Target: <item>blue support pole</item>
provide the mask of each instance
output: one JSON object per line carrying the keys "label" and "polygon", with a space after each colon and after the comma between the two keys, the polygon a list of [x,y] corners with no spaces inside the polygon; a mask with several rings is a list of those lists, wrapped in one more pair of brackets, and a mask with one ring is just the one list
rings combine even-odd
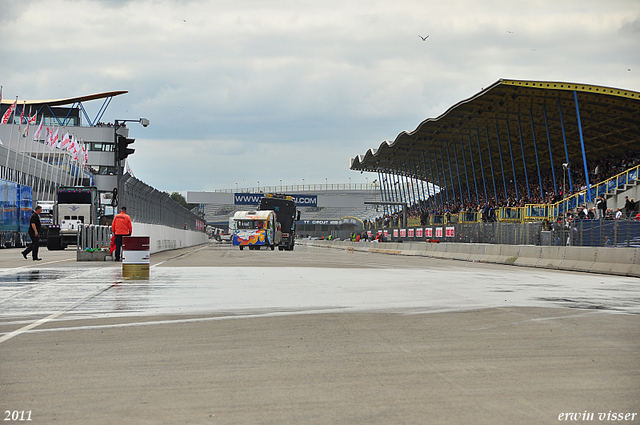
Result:
{"label": "blue support pole", "polygon": [[412,181],[413,186],[415,189],[416,197],[416,201],[419,211],[422,212],[423,208],[423,206],[420,197],[420,187],[418,183],[419,179],[420,176],[418,171],[416,161],[415,163],[413,159],[411,161],[411,166],[412,170],[411,171],[413,176]]}
{"label": "blue support pole", "polygon": [[497,123],[495,125],[496,130],[497,144],[498,144],[499,156],[501,167],[502,176],[503,182],[503,186],[505,198],[505,203],[508,199],[508,196],[506,184],[506,180],[504,168],[504,164],[502,155],[501,150],[501,146],[499,133],[499,129]]}
{"label": "blue support pole", "polygon": [[420,209],[423,210],[428,207],[427,206],[427,199],[428,199],[425,194],[424,185],[424,183],[422,171],[420,164],[420,162],[418,158],[416,158],[415,166],[416,170],[416,173],[418,177],[420,182],[420,186],[418,190],[422,197],[421,204],[424,207]]}
{"label": "blue support pole", "polygon": [[521,147],[523,162],[525,178],[527,191],[527,195],[530,200],[531,197],[529,185],[527,169],[525,156],[525,152],[523,142],[522,131],[521,126],[520,115],[518,111],[517,116],[517,118]]}
{"label": "blue support pole", "polygon": [[[561,103],[561,99],[558,97],[558,104],[560,119],[565,153],[566,163],[571,165],[568,152],[567,143],[563,118]],[[567,170],[570,188],[570,191],[572,194],[573,190],[571,172],[571,167]],[[567,197],[566,193],[563,193],[563,198]]]}
{"label": "blue support pole", "polygon": [[442,147],[440,147],[441,153],[441,165],[443,172],[442,176],[444,181],[445,191],[447,202],[448,205],[450,203],[448,186],[446,178],[446,173],[444,165],[443,156],[443,152]]}
{"label": "blue support pole", "polygon": [[[383,188],[383,182],[382,175],[379,170],[378,173],[378,181],[380,185],[381,199],[382,202],[386,202],[388,201],[385,196],[385,192]],[[383,205],[383,211],[386,215],[386,205]]]}
{"label": "blue support pole", "polygon": [[490,140],[488,131],[488,127],[485,127],[486,137],[487,139],[488,153],[490,161],[490,168],[491,172],[494,191],[494,195],[495,205],[498,202],[496,186],[495,179],[495,175],[492,163],[492,158],[490,146]]}
{"label": "blue support pole", "polygon": [[467,167],[465,150],[464,145],[462,139],[461,141],[461,148],[463,159],[467,189],[468,195],[468,199],[470,205],[472,201],[472,200],[468,175]]}
{"label": "blue support pole", "polygon": [[474,161],[471,142],[470,135],[468,135],[469,146],[470,150],[470,154],[472,165],[474,183],[475,187],[476,197],[477,204],[480,205],[478,188],[477,183],[477,177],[475,169]]}
{"label": "blue support pole", "polygon": [[413,159],[411,161],[411,167],[412,169],[410,173],[411,179],[411,183],[414,195],[414,201],[417,205],[419,210],[421,211],[421,208],[419,188],[417,184],[416,169]]}
{"label": "blue support pole", "polygon": [[463,191],[461,182],[460,173],[459,163],[458,161],[456,145],[455,141],[454,139],[452,148],[453,146],[455,160],[459,186],[460,198],[461,205],[464,205]]}
{"label": "blue support pole", "polygon": [[547,137],[548,141],[548,145],[550,157],[550,161],[552,173],[553,182],[554,186],[554,192],[557,197],[558,194],[555,170],[554,165],[550,135],[545,103],[543,105],[543,111],[545,123]]}
{"label": "blue support pole", "polygon": [[519,200],[519,197],[517,181],[515,166],[515,164],[513,154],[512,143],[510,135],[510,130],[508,118],[506,120],[507,133],[509,145],[509,150],[511,159],[511,163],[513,172],[513,181],[515,189],[516,196],[516,200],[520,201]]}
{"label": "blue support pole", "polygon": [[[432,203],[436,205],[436,209],[437,207],[437,200],[435,200],[435,192],[432,200],[432,194],[431,193],[433,189],[433,184],[432,180],[430,183],[428,176],[427,178],[427,172],[426,161],[424,153],[424,151],[422,151],[423,163],[424,169],[425,179],[427,183],[427,194],[431,208],[433,208]],[[429,186],[431,183],[431,187]],[[432,176],[432,171],[431,174]]]}
{"label": "blue support pole", "polygon": [[479,137],[479,133],[478,129],[476,129],[478,148],[480,163],[482,178],[484,189],[485,199],[485,203],[488,203],[489,201],[486,185],[483,162],[482,159],[482,155],[480,142]]}
{"label": "blue support pole", "polygon": [[[406,162],[403,162],[402,169],[403,167],[403,173],[406,186],[407,200],[408,207],[411,208],[412,204],[411,198],[413,194],[412,188],[410,184],[409,178],[406,165]],[[415,202],[415,199],[412,201]]]}
{"label": "blue support pole", "polygon": [[544,202],[544,191],[542,183],[540,168],[538,153],[537,148],[537,144],[535,130],[534,122],[532,113],[532,109],[530,109],[530,118],[532,130],[532,135],[535,155],[539,181],[541,196],[541,201]]}
{"label": "blue support pole", "polygon": [[580,138],[583,161],[585,177],[587,189],[587,198],[588,202],[592,202],[591,187],[589,179],[588,166],[586,157],[586,153],[584,143],[583,133],[581,123],[578,100],[577,91],[574,90],[574,95],[576,110],[577,118],[577,122],[579,133]]}
{"label": "blue support pole", "polygon": [[[440,198],[440,203],[438,204],[437,202],[437,207],[443,207],[444,205],[442,192],[442,188],[440,186],[439,180],[439,176],[437,176],[433,174],[432,163],[431,152],[429,151],[428,153],[430,162],[430,166],[433,180],[431,184],[438,184],[438,194]],[[436,163],[436,174],[437,172],[437,161]],[[438,181],[436,183],[436,177],[438,177]],[[437,201],[437,196],[436,199]]]}
{"label": "blue support pole", "polygon": [[453,177],[451,160],[449,151],[448,142],[446,145],[447,156],[449,165],[450,177],[452,186],[453,202],[455,204],[457,203],[456,198],[455,185]]}
{"label": "blue support pole", "polygon": [[[385,175],[385,188],[387,196],[387,201],[392,202],[396,201],[394,200],[393,194],[391,190],[391,174],[390,174],[388,169],[387,168]],[[392,208],[390,205],[386,205],[385,208],[386,214],[390,214],[392,212],[391,209]]]}

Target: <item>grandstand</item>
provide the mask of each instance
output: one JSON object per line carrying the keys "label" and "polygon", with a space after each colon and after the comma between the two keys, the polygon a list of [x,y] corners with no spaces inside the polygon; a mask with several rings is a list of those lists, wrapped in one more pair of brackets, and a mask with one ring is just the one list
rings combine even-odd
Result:
{"label": "grandstand", "polygon": [[[380,146],[352,159],[350,169],[377,173],[380,181],[400,182],[402,187],[398,190],[388,183],[382,187],[383,199],[407,200],[412,191],[405,183],[411,180],[432,182],[443,190],[435,196],[417,196],[427,202],[412,203],[419,213],[443,214],[482,208],[515,207],[523,208],[527,205],[556,205],[551,211],[557,215],[583,204],[592,207],[597,196],[614,197],[614,190],[621,184],[632,184],[637,175],[631,170],[640,160],[638,141],[640,137],[640,92],[584,84],[511,80],[500,80],[476,95],[453,106],[439,117],[426,119],[412,132],[401,132],[393,142],[383,142]],[[619,173],[623,176],[603,185],[603,181]],[[621,199],[615,198],[612,203],[619,205]]]}

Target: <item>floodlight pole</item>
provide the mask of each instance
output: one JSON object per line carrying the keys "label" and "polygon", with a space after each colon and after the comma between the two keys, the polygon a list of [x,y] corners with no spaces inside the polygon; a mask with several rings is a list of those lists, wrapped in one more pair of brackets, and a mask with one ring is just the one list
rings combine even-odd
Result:
{"label": "floodlight pole", "polygon": [[[116,174],[117,182],[116,189],[117,203],[116,205],[118,213],[120,210],[121,204],[120,200],[122,191],[121,190],[122,178],[123,174],[122,171],[121,162],[118,157],[117,147],[118,143],[118,130],[120,126],[127,122],[136,122],[140,123],[143,127],[147,127],[149,124],[149,120],[145,118],[140,118],[136,120],[130,119],[116,119],[114,122],[114,164],[116,168]],[[128,137],[128,131],[127,134]]]}

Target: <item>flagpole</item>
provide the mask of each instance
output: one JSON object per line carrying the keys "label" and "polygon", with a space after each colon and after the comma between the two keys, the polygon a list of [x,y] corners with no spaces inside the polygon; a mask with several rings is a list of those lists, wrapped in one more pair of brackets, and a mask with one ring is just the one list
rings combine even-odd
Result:
{"label": "flagpole", "polygon": [[[23,175],[25,176],[24,179],[24,184],[29,186],[28,181],[28,171],[26,174],[24,171],[25,155],[27,148],[27,140],[25,140],[25,146],[24,148],[25,152],[22,152],[21,170]],[[22,134],[21,127],[24,114],[24,110],[26,106],[26,101],[23,101],[23,107],[21,113],[19,127],[19,142],[20,142],[22,138]],[[29,162],[27,165],[27,172],[29,169]]]}
{"label": "flagpole", "polygon": [[[12,126],[11,126],[9,142],[7,146],[7,156],[5,168],[5,177],[7,180],[11,180],[9,173],[9,160],[12,135],[14,126],[15,116],[15,111],[16,107],[12,112],[14,116],[12,122]],[[17,105],[18,96],[16,96],[15,104]],[[16,159],[17,161],[17,157],[16,155]],[[11,113],[10,116],[11,118]]]}
{"label": "flagpole", "polygon": [[[47,197],[47,201],[50,201],[51,189],[51,179],[47,177],[49,173],[51,166],[51,152],[50,148],[47,152],[46,168],[44,174],[44,181],[48,183],[46,185],[47,191],[46,189]],[[46,129],[46,133],[45,137],[43,141],[43,150],[46,146],[48,149],[48,137],[50,133],[49,127],[47,125]],[[44,153],[43,155],[43,161],[44,159]]]}
{"label": "flagpole", "polygon": [[[14,169],[16,172],[16,182],[20,184],[19,173],[21,173],[22,172],[22,168],[24,164],[24,155],[22,155],[21,168],[20,170],[18,170],[17,165],[18,159],[18,155],[20,152],[21,133],[20,129],[21,125],[19,123],[16,152],[14,165]],[[14,122],[15,120],[15,115],[17,112],[17,104],[16,102],[16,107],[14,113]],[[23,111],[22,114],[23,116]]]}
{"label": "flagpole", "polygon": [[[43,173],[46,169],[44,158],[44,151],[43,151],[40,159],[37,159],[42,163],[40,166],[40,170],[38,178],[39,183],[38,185],[40,189],[39,191],[40,193],[39,199],[43,200],[44,198],[46,185],[45,184],[46,179],[43,180]],[[43,145],[40,141],[41,131],[36,130],[37,136],[38,136],[36,140],[36,135],[34,132],[34,139],[38,145],[37,153],[36,154],[36,158],[39,158],[40,151]],[[44,114],[41,118],[41,124],[43,124]]]}
{"label": "flagpole", "polygon": [[56,148],[49,144],[52,142],[54,126],[48,136],[46,142],[47,146],[50,150],[49,155],[50,166],[51,170],[50,177],[50,193],[53,199],[51,200],[55,201],[54,194],[54,189],[56,185],[54,179],[54,173],[55,169],[54,165],[54,161],[56,161],[55,151],[53,150]]}

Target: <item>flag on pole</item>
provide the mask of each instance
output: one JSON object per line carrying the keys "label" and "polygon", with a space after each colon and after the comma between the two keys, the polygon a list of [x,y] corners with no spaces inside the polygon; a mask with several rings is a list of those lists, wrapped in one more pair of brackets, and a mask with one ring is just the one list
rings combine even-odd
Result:
{"label": "flag on pole", "polygon": [[27,114],[26,125],[25,130],[23,134],[24,137],[27,137],[29,133],[29,128],[31,124],[35,124],[37,112],[32,116],[30,116],[31,110],[31,106],[30,104],[29,113]]}
{"label": "flag on pole", "polygon": [[[38,128],[34,134],[34,136],[33,140],[39,141],[43,126],[44,114],[41,118],[41,121],[38,127]],[[34,121],[35,119],[35,114],[34,116]]]}
{"label": "flag on pole", "polygon": [[51,144],[53,148],[58,147],[59,133],[59,129],[56,129],[55,133],[51,136]]}
{"label": "flag on pole", "polygon": [[2,119],[1,123],[3,124],[7,124],[9,120],[11,115],[15,109],[17,105],[17,98],[12,105],[12,106],[9,107],[3,116]]}
{"label": "flag on pole", "polygon": [[131,174],[130,175],[131,177],[135,177],[135,176],[130,167],[130,165],[127,158],[126,160],[125,158],[125,173]]}
{"label": "flag on pole", "polygon": [[71,142],[71,140],[68,131],[63,137],[61,142],[60,145],[61,148],[64,149],[68,148],[68,146]]}
{"label": "flag on pole", "polygon": [[19,122],[19,126],[18,130],[19,134],[21,132],[21,128],[24,116],[24,112],[26,105],[26,101],[23,102],[23,106],[21,109],[21,113]]}

